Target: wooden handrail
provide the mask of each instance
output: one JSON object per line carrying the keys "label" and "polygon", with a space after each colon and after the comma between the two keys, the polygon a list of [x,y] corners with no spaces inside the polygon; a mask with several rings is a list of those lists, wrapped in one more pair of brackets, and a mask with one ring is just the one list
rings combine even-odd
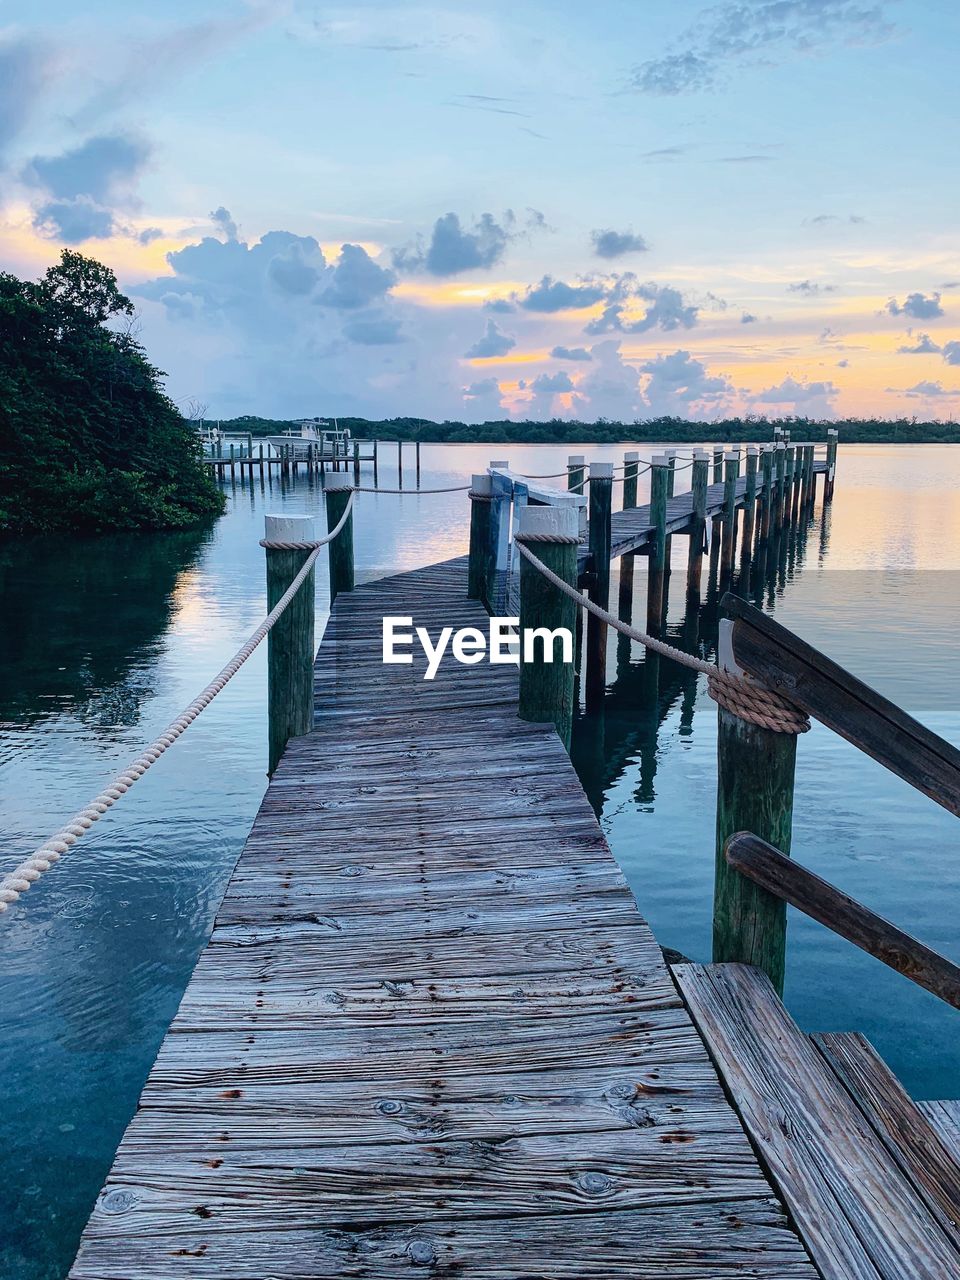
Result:
{"label": "wooden handrail", "polygon": [[960,751],[806,642],[739,597],[727,593],[721,603],[726,617],[732,621],[731,645],[734,662],[743,671],[778,689],[809,714],[954,814],[960,817]]}
{"label": "wooden handrail", "polygon": [[732,868],[777,898],[793,906],[955,1007],[960,1009],[960,967],[914,938],[753,834],[740,831],[729,838],[724,847],[725,859]]}

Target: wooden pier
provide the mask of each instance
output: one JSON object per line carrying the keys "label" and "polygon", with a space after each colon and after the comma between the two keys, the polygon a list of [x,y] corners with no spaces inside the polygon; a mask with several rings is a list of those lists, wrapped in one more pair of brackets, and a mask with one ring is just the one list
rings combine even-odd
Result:
{"label": "wooden pier", "polygon": [[[314,666],[314,728],[289,742],[274,773],[204,949],[85,1231],[71,1280],[945,1280],[960,1275],[960,1105],[913,1103],[863,1037],[803,1035],[779,1001],[776,980],[777,919],[761,896],[785,898],[956,1004],[960,971],[766,844],[769,831],[727,837],[717,849],[730,959],[744,960],[761,932],[756,968],[743,962],[669,967],[622,877],[553,723],[531,723],[517,715],[522,696],[516,667],[442,663],[433,681],[416,646],[409,665],[383,665],[382,622],[388,614],[436,632],[441,626],[487,628],[480,595],[497,543],[496,472],[473,500],[490,504],[488,523],[471,525],[471,556],[354,587],[340,556],[335,599]],[[748,672],[767,664],[793,689],[802,708],[960,814],[960,754],[742,602],[729,606],[729,655]],[[717,486],[644,524],[643,508],[623,512],[617,548],[692,529],[717,508]],[[720,520],[752,498],[726,475]],[[766,750],[768,731],[750,726],[739,752]],[[522,517],[519,536],[529,538],[552,521]]]}

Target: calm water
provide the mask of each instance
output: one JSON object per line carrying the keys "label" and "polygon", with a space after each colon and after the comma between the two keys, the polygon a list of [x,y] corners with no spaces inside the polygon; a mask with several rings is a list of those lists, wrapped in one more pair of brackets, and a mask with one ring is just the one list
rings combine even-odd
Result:
{"label": "calm water", "polygon": [[[265,650],[259,653],[150,774],[0,925],[0,1094],[4,1099],[0,1156],[0,1276],[61,1278],[196,957],[266,785]],[[7,869],[81,805],[194,695],[253,628],[264,612],[262,532],[264,511],[320,512],[320,492],[302,479],[289,488],[236,487],[225,517],[209,534],[32,541],[0,545],[0,819],[0,869]],[[824,522],[818,510],[803,545],[792,547],[764,607],[952,741],[960,744],[960,693],[956,640],[960,615],[960,448],[842,446],[836,499]],[[713,860],[716,711],[701,687],[669,663],[647,668],[642,653],[611,640],[606,713],[577,724],[575,758],[617,856],[662,944],[708,960]],[[816,727],[800,741],[794,856],[960,962],[960,828],[954,819],[826,730]],[[787,1005],[806,1029],[864,1029],[917,1097],[960,1096],[960,1015],[823,929],[794,914],[790,923]],[[459,554],[466,547],[467,501],[463,494],[384,496],[361,495],[354,527],[361,579]],[[562,469],[569,447],[423,446],[423,485],[462,483],[493,456],[509,456],[514,470],[544,473]],[[673,578],[670,629],[711,648],[716,611],[685,618],[681,573]],[[587,457],[619,460],[622,450],[582,445]],[[638,566],[635,589],[641,618],[645,579]],[[325,565],[320,558],[318,603],[326,601]],[[687,543],[678,537],[674,546],[679,570]],[[396,481],[385,463],[380,483]]]}

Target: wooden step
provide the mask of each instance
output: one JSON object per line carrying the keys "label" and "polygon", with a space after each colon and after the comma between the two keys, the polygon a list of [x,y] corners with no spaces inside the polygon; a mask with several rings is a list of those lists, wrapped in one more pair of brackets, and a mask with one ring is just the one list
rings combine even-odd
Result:
{"label": "wooden step", "polygon": [[814,1035],[813,1041],[883,1143],[893,1160],[926,1201],[929,1210],[956,1248],[960,1250],[960,1167],[929,1120],[908,1095],[899,1081],[866,1038],[858,1033]]}
{"label": "wooden step", "polygon": [[824,1280],[940,1280],[960,1276],[960,1255],[930,1209],[926,1193],[921,1193],[893,1159],[888,1148],[819,1051],[790,1018],[765,975],[745,965],[677,966],[672,972],[750,1138],[774,1182]]}
{"label": "wooden step", "polygon": [[933,1100],[917,1102],[917,1106],[929,1121],[946,1147],[951,1153],[956,1161],[960,1164],[960,1100]]}

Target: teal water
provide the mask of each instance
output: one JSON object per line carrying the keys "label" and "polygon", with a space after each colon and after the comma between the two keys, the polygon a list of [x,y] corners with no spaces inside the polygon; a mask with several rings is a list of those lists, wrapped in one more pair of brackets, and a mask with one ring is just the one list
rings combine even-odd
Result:
{"label": "teal water", "polygon": [[[0,1275],[32,1280],[61,1278],[205,936],[266,784],[265,652],[258,652],[194,726],[72,853],[0,921],[0,1092],[4,1099],[0,1153]],[[264,613],[262,530],[265,511],[321,512],[320,490],[302,478],[292,485],[236,486],[226,515],[207,533],[96,539],[38,539],[0,545],[0,870],[10,867],[85,802],[189,701],[254,628]],[[950,447],[843,446],[834,505],[814,520],[765,591],[763,607],[952,741],[960,744],[960,681],[956,668],[960,592],[960,450]],[[708,959],[713,865],[716,712],[700,684],[667,662],[648,667],[641,651],[610,641],[605,712],[577,722],[574,755],[587,789],[642,908],[662,943],[697,959]],[[800,741],[793,856],[960,962],[960,842],[956,820],[826,730],[816,727]],[[960,1015],[823,929],[791,914],[786,1002],[804,1028],[865,1030],[916,1097],[960,1097]],[[465,496],[360,495],[355,524],[358,577],[366,578],[460,554],[467,544]],[[456,484],[505,453],[517,471],[553,472],[564,465],[568,447],[423,446],[423,485]],[[712,642],[715,600],[695,619],[685,616],[680,566],[687,547],[678,537],[669,622],[674,635],[689,637],[693,621],[706,651]],[[380,483],[395,484],[394,447],[385,447]],[[588,458],[619,460],[622,450],[581,445]],[[640,618],[645,581],[638,567],[634,592]],[[324,560],[320,558],[318,606],[327,599]]]}

